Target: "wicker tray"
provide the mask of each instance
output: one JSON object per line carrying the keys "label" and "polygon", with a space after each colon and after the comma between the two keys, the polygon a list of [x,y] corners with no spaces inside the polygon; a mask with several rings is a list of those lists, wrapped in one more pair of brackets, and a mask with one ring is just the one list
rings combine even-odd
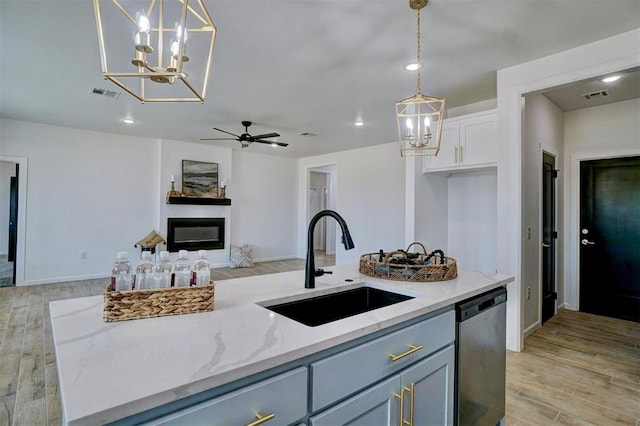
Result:
{"label": "wicker tray", "polygon": [[[429,255],[425,247],[421,243],[415,242],[408,246],[407,251],[397,251],[386,253],[371,253],[365,254],[360,257],[359,268],[359,272],[365,275],[377,278],[401,281],[420,282],[429,282],[450,280],[457,278],[457,267],[456,260],[452,258],[444,256],[444,253],[438,250]],[[404,263],[406,264],[393,263],[395,261],[408,261],[409,257],[408,253],[413,245],[419,245],[422,249],[423,253],[412,254],[412,258],[415,264]],[[426,264],[421,263],[432,259],[432,263]]]}
{"label": "wicker tray", "polygon": [[179,287],[160,289],[120,291],[111,291],[109,285],[104,294],[104,304],[103,319],[107,322],[121,321],[164,316],[213,311],[214,307],[214,284],[212,280],[208,286]]}

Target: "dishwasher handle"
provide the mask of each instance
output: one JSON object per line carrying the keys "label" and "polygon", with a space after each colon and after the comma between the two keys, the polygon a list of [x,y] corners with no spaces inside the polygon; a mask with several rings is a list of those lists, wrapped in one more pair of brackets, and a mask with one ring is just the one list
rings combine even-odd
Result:
{"label": "dishwasher handle", "polygon": [[458,322],[462,322],[498,305],[506,302],[507,298],[506,288],[502,287],[501,288],[488,292],[474,298],[467,300],[456,305],[456,316]]}

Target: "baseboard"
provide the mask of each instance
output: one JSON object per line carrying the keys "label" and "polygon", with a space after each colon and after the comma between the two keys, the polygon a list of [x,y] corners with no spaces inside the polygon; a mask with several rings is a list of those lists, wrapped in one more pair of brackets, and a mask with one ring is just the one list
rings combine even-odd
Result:
{"label": "baseboard", "polygon": [[558,305],[558,310],[563,309],[569,310],[572,311],[578,311],[578,309],[574,306],[568,303],[564,303],[559,306]]}
{"label": "baseboard", "polygon": [[28,286],[46,284],[53,284],[65,282],[76,281],[81,281],[93,279],[98,279],[109,278],[111,274],[91,274],[93,275],[70,276],[66,277],[48,278],[50,279],[35,280],[25,281],[21,283],[17,284],[17,286]]}
{"label": "baseboard", "polygon": [[523,337],[525,338],[538,328],[542,326],[541,325],[540,321],[537,321],[525,329],[523,333]]}
{"label": "baseboard", "polygon": [[302,259],[295,255],[290,255],[288,256],[269,257],[267,258],[254,258],[254,262],[265,262],[278,261],[285,260],[298,259]]}

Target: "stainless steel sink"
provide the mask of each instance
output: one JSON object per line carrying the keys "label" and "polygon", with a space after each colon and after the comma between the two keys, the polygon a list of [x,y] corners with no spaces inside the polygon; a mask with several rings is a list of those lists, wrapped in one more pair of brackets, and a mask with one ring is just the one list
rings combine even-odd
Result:
{"label": "stainless steel sink", "polygon": [[366,286],[351,289],[273,305],[261,305],[270,310],[308,326],[317,326],[401,302],[414,297]]}

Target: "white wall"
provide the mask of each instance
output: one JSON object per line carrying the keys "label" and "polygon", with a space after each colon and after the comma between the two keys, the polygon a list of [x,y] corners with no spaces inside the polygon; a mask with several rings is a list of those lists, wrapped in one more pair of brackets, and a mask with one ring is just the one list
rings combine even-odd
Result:
{"label": "white wall", "polygon": [[297,232],[298,160],[243,151],[233,150],[233,178],[229,182],[227,196],[232,199],[231,243],[236,244],[247,243],[253,247],[254,260],[265,261],[292,258],[296,257]]}
{"label": "white wall", "polygon": [[[24,283],[31,284],[104,276],[110,269],[116,252],[122,250],[134,252],[133,244],[148,232],[150,223],[156,225],[158,194],[154,185],[148,184],[158,180],[157,165],[159,142],[153,140],[123,136],[2,119],[2,154],[28,158],[29,164],[26,198],[26,229],[24,263]],[[80,251],[87,251],[86,260],[80,259]]]}
{"label": "white wall", "polygon": [[[405,223],[404,216],[405,194],[405,160],[401,157],[397,143],[390,143],[371,147],[300,159],[299,176],[303,177],[298,186],[299,226],[298,231],[298,257],[306,257],[306,239],[308,222],[306,218],[306,191],[308,187],[308,172],[310,168],[335,164],[337,172],[336,199],[336,211],[346,220],[356,247],[348,252],[338,241],[336,253],[336,264],[358,262],[361,254],[386,250],[395,250],[404,246]],[[337,233],[341,234],[338,226]]]}
{"label": "white wall", "polygon": [[508,285],[509,297],[507,308],[507,348],[518,351],[523,347],[523,335],[522,248],[522,141],[523,135],[521,102],[524,94],[638,66],[640,65],[640,29],[631,31],[543,58],[497,71],[498,140],[498,224],[498,272],[515,276],[514,282]]}
{"label": "white wall", "polygon": [[523,305],[524,317],[523,324],[524,330],[531,330],[541,323],[541,304],[542,290],[541,275],[542,213],[542,156],[543,150],[556,158],[556,168],[560,170],[556,183],[556,209],[558,213],[556,227],[559,237],[556,242],[557,262],[556,288],[559,295],[558,305],[562,305],[563,273],[563,240],[562,236],[563,222],[562,218],[563,206],[563,179],[564,171],[562,166],[563,154],[564,112],[542,94],[532,94],[525,97],[525,111],[522,166],[522,188],[524,237],[522,241],[523,261],[523,269],[522,282],[523,288],[531,288],[530,297],[527,301],[526,290]]}
{"label": "white wall", "polygon": [[15,176],[15,163],[5,162],[0,162],[0,255],[6,255],[8,252],[8,234],[10,206],[10,178]]}
{"label": "white wall", "polygon": [[490,273],[495,273],[497,266],[496,254],[497,216],[497,175],[495,170],[485,170],[465,173],[452,174],[448,179],[447,245],[446,251],[447,255],[456,259],[459,268]]}
{"label": "white wall", "polygon": [[428,250],[442,249],[447,256],[455,257],[449,252],[448,241],[448,214],[449,210],[448,185],[448,177],[437,174],[422,174],[422,159],[418,158],[419,165],[415,174],[415,189],[413,193],[407,196],[413,196],[415,200],[415,217],[410,219],[414,222],[415,230],[411,239],[423,243]]}
{"label": "white wall", "polygon": [[565,221],[567,225],[563,231],[567,242],[566,247],[564,301],[567,309],[579,309],[579,202],[579,161],[635,155],[640,155],[640,100],[636,99],[623,102],[573,111],[565,113],[564,168],[567,172],[564,188],[566,196],[565,201]]}

